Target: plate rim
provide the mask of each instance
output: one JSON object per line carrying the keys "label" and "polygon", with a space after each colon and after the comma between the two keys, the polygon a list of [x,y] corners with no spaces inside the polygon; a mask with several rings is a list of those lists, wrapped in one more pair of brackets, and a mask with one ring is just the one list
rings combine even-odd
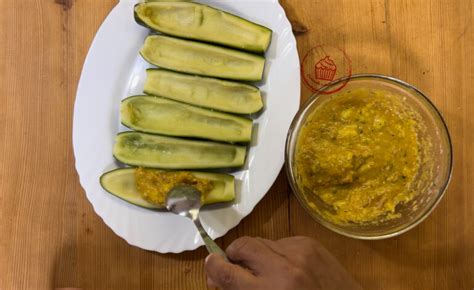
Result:
{"label": "plate rim", "polygon": [[[178,253],[186,251],[191,251],[196,249],[203,245],[202,241],[199,243],[194,243],[192,247],[186,246],[179,248],[172,249],[168,248],[166,251],[158,250],[157,247],[153,248],[146,247],[130,240],[130,238],[118,233],[114,226],[112,226],[98,209],[95,199],[93,196],[98,193],[88,191],[84,175],[80,173],[81,161],[77,158],[78,148],[78,124],[79,121],[76,117],[80,108],[78,104],[78,100],[81,94],[82,86],[85,86],[84,82],[84,71],[90,60],[90,56],[100,36],[101,30],[106,22],[111,20],[110,19],[124,3],[136,2],[131,0],[122,0],[117,3],[106,16],[98,29],[95,35],[84,60],[77,88],[73,116],[73,128],[72,132],[73,148],[75,159],[75,166],[81,186],[89,202],[92,206],[94,211],[102,220],[116,235],[125,240],[129,244],[144,249],[164,253]],[[264,194],[260,197],[255,198],[255,202],[244,211],[240,212],[239,217],[235,220],[233,224],[228,225],[225,230],[217,234],[215,238],[223,237],[233,228],[240,224],[241,221],[253,211],[259,202],[263,199],[277,179],[284,164],[284,156],[280,156],[281,161],[278,170],[275,171],[271,179],[272,181]],[[285,26],[291,29],[291,25],[283,8],[278,1],[271,0],[267,1],[265,0],[261,2],[269,2],[273,5],[277,5],[278,13],[284,16],[282,20]],[[300,67],[300,63],[297,48],[297,44],[295,36],[291,33],[290,38],[293,45],[296,57],[296,63],[299,73]],[[298,78],[297,87],[298,95],[296,107],[299,107],[300,103],[299,93],[301,90],[300,76],[298,73],[297,80]]]}

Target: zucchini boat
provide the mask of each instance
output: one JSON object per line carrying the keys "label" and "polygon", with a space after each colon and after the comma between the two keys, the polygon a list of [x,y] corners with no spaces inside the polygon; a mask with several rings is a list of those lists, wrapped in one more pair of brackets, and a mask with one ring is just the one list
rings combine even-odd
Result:
{"label": "zucchini boat", "polygon": [[124,132],[117,135],[113,150],[114,157],[118,160],[129,165],[154,168],[171,169],[193,169],[216,168],[239,167],[245,163],[246,147],[205,141],[198,141],[154,135],[137,132]]}
{"label": "zucchini boat", "polygon": [[155,2],[137,4],[134,9],[135,20],[139,24],[158,32],[178,37],[214,43],[257,53],[262,53],[266,51],[270,44],[272,36],[272,31],[268,28],[249,21],[237,16],[209,6],[197,3],[185,2]]}
{"label": "zucchini boat", "polygon": [[175,101],[155,96],[132,96],[121,101],[121,123],[130,128],[144,132],[173,136],[203,138],[217,141],[238,142],[250,142],[252,133],[252,120],[230,114],[212,111]]}
{"label": "zucchini boat", "polygon": [[257,112],[262,109],[263,104],[260,90],[256,87],[241,83],[216,79],[214,78],[202,77],[173,72],[160,69],[147,69],[147,76],[144,88],[144,92],[148,94],[160,96],[194,105],[227,112],[241,114],[251,114]]}
{"label": "zucchini boat", "polygon": [[[151,203],[144,199],[138,190],[136,185],[135,172],[136,168],[120,168],[104,173],[100,178],[100,184],[105,190],[115,196],[135,205],[150,209],[164,209],[164,206]],[[197,178],[210,180],[213,188],[204,198],[204,204],[209,204],[223,202],[228,202],[234,200],[235,196],[234,181],[234,177],[230,175],[216,173],[194,172],[189,172]]]}
{"label": "zucchini boat", "polygon": [[186,40],[160,35],[150,35],[146,39],[140,53],[145,60],[154,65],[171,70],[200,75],[229,79],[243,80],[248,81],[258,81],[262,80],[265,63],[265,57],[231,49],[193,41]]}

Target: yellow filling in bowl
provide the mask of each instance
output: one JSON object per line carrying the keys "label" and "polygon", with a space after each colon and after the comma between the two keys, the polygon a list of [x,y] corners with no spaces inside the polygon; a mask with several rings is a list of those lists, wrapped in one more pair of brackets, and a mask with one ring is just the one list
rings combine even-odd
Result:
{"label": "yellow filling in bowl", "polygon": [[[300,132],[295,153],[295,169],[303,195],[309,205],[326,219],[337,224],[355,223],[359,224],[372,223],[398,217],[396,210],[397,205],[411,201],[416,194],[413,185],[420,168],[421,147],[417,132],[420,121],[420,117],[397,97],[389,95],[386,92],[366,89],[358,89],[340,94],[323,103],[309,115]],[[325,206],[316,206],[321,203]]]}

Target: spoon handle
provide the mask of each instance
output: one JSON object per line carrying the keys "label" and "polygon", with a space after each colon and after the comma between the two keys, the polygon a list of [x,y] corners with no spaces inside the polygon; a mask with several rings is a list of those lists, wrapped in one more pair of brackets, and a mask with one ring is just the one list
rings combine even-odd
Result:
{"label": "spoon handle", "polygon": [[215,253],[221,256],[228,262],[230,262],[229,261],[226,254],[225,253],[215,242],[207,233],[203,227],[199,219],[199,218],[193,220],[202,238],[209,253]]}

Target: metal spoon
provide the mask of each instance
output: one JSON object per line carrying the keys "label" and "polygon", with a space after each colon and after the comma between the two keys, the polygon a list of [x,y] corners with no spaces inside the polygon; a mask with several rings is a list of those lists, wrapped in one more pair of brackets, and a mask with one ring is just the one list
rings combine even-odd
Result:
{"label": "metal spoon", "polygon": [[186,217],[192,220],[197,228],[204,242],[209,253],[215,253],[221,255],[227,262],[228,259],[225,253],[209,236],[203,227],[200,221],[199,216],[201,205],[201,192],[191,185],[177,185],[169,191],[166,200],[166,208],[171,212],[181,216]]}

